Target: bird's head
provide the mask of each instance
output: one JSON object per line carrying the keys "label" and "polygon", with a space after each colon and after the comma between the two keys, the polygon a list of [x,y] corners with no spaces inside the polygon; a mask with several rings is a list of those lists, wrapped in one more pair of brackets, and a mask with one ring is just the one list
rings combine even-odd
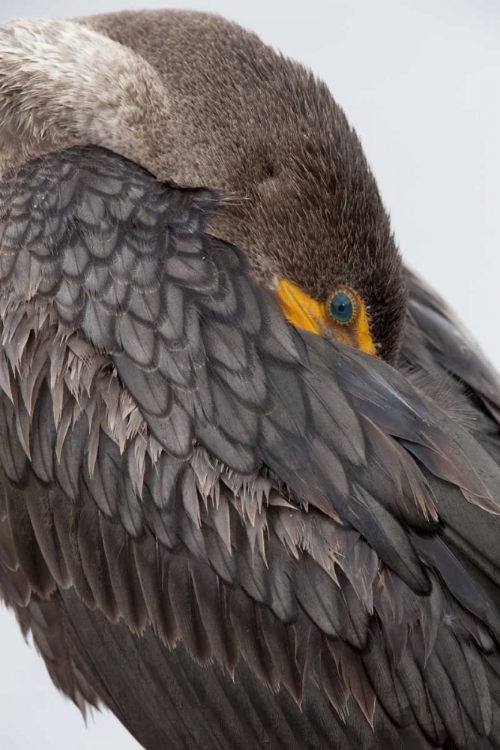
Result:
{"label": "bird's head", "polygon": [[98,16],[76,22],[43,20],[17,22],[0,28],[0,107],[3,115],[0,136],[0,168],[66,146],[95,144],[109,148],[142,165],[163,181],[188,188],[202,187],[217,190],[228,199],[206,219],[209,232],[238,246],[247,255],[254,278],[277,293],[285,316],[296,326],[392,361],[396,356],[402,332],[406,301],[402,265],[380,196],[357,137],[325,85],[303,67],[276,53],[252,34],[217,17],[204,14],[159,11]]}

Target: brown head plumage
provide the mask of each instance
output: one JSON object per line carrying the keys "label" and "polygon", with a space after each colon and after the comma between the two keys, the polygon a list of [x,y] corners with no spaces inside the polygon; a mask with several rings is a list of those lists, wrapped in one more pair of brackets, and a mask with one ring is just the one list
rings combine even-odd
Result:
{"label": "brown head plumage", "polygon": [[[276,289],[283,278],[323,305],[338,285],[351,287],[363,301],[367,311],[371,336],[383,358],[393,359],[400,343],[406,296],[400,261],[381,199],[357,137],[325,85],[302,66],[278,54],[250,33],[220,18],[204,14],[160,11],[97,16],[74,23],[65,21],[16,22],[0,31],[0,57],[3,73],[0,89],[4,112],[10,112],[11,128],[4,127],[0,142],[8,163],[62,146],[91,143],[108,147],[144,166],[163,181],[186,187],[206,187],[223,191],[231,198],[209,218],[210,232],[244,250],[257,280]],[[6,61],[10,53],[15,59],[10,78]],[[21,74],[18,62],[21,47],[25,60]],[[25,96],[19,100],[19,75]]]}

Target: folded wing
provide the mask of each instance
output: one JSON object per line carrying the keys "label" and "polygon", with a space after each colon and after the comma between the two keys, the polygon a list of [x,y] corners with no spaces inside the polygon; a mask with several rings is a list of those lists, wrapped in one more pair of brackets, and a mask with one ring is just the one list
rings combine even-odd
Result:
{"label": "folded wing", "polygon": [[[405,375],[376,360],[288,326],[270,293],[251,282],[242,253],[205,233],[205,216],[225,199],[212,193],[169,188],[127,160],[101,149],[85,147],[42,157],[0,182],[0,307],[2,346],[0,357],[0,460],[3,488],[0,512],[0,589],[26,631],[31,629],[54,682],[81,706],[103,700],[146,748],[356,748],[497,747],[499,722],[500,558],[498,539],[500,473],[494,449],[496,385],[489,370],[486,386],[477,353],[465,376],[445,318],[437,345],[431,306],[412,290],[413,321],[404,349]],[[451,381],[448,369],[477,391],[485,408]]]}

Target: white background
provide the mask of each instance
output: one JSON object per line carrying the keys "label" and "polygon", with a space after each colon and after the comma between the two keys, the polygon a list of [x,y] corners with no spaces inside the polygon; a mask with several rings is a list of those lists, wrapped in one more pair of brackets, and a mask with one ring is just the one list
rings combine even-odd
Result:
{"label": "white background", "polygon": [[[429,280],[453,306],[496,365],[500,367],[500,326],[498,285],[500,281],[500,88],[500,4],[495,0],[415,0],[411,3],[396,0],[249,0],[240,3],[234,0],[178,0],[174,6],[219,12],[259,33],[265,41],[304,63],[325,79],[360,135],[391,215],[398,243],[407,262]],[[128,750],[139,747],[110,715],[99,714],[85,727],[77,710],[53,689],[40,659],[24,643],[12,616],[0,606],[0,747],[4,750],[97,750],[113,748]],[[76,15],[139,7],[140,0],[0,0],[0,22],[13,16]],[[165,7],[169,3],[144,0],[148,7]]]}

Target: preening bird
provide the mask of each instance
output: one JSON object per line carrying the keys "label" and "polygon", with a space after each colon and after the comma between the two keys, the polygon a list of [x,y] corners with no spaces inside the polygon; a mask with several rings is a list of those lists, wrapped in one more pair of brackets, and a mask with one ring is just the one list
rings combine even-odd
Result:
{"label": "preening bird", "polygon": [[26,634],[30,631],[55,685],[81,708],[107,706],[146,750],[492,750],[500,747],[500,384],[498,376],[442,300],[403,266],[378,189],[354,131],[323,82],[237,26],[210,15],[163,10],[67,20],[17,20],[0,27],[0,592]]}

